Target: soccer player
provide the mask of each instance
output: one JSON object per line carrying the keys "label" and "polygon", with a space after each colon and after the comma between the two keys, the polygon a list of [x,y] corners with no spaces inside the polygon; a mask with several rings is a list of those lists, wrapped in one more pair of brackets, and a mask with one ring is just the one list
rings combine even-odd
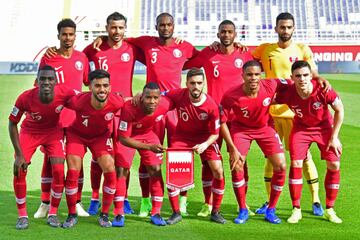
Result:
{"label": "soccer player", "polygon": [[[204,48],[196,57],[186,62],[184,66],[185,69],[196,67],[198,68],[203,67],[205,72],[207,85],[207,94],[211,96],[217,104],[220,104],[221,99],[226,91],[231,88],[239,85],[243,82],[242,75],[242,67],[245,62],[253,59],[250,53],[242,53],[234,48],[234,40],[237,36],[235,24],[229,20],[224,20],[219,24],[217,36],[219,38],[220,42],[215,51],[209,47]],[[211,171],[206,161],[203,162],[202,175],[203,192],[205,198],[205,202],[201,210],[198,214],[198,216],[206,217],[210,214],[212,205],[211,200],[211,188],[213,176]],[[221,149],[222,137],[219,137],[217,141]]]}
{"label": "soccer player", "polygon": [[[220,208],[223,196],[225,183],[221,155],[216,139],[218,138],[220,125],[219,120],[219,107],[211,97],[203,92],[205,74],[201,69],[193,68],[188,71],[186,78],[186,88],[171,90],[165,93],[167,97],[171,100],[176,108],[179,119],[175,132],[170,141],[170,147],[177,148],[191,148],[200,155],[202,162],[206,162],[210,168],[214,178],[212,182],[213,205],[210,219],[217,223],[224,224],[226,221],[220,213]],[[181,190],[176,190],[168,189],[169,197],[173,213],[167,221],[168,224],[175,224],[181,221],[182,217],[180,213],[178,197]]]}
{"label": "soccer player", "polygon": [[[156,25],[155,27],[158,33],[158,37],[152,36],[142,36],[135,38],[127,38],[128,42],[140,48],[145,56],[146,72],[146,82],[154,82],[159,85],[161,91],[165,91],[180,88],[181,86],[181,73],[185,62],[189,59],[197,55],[198,51],[189,43],[185,41],[181,43],[177,44],[173,36],[174,29],[175,25],[173,16],[170,14],[165,12],[158,15],[156,19]],[[167,139],[169,140],[174,132],[177,121],[177,119],[175,111],[170,111],[155,127],[155,132],[159,137],[162,144],[165,134],[165,127],[167,130]],[[140,212],[139,216],[146,217],[148,214],[150,202],[148,197],[149,193],[149,177],[145,167],[141,165],[139,175],[140,184],[142,187],[143,197],[141,203]],[[94,44],[96,47],[103,41],[99,37]],[[187,201],[182,201],[184,206]]]}
{"label": "soccer player", "polygon": [[69,214],[62,226],[65,228],[71,228],[77,223],[76,206],[78,186],[77,184],[79,175],[82,165],[82,160],[87,148],[89,148],[102,170],[104,174],[102,210],[98,220],[101,227],[111,227],[111,223],[108,218],[108,212],[113,200],[116,186],[116,175],[113,156],[113,148],[111,138],[111,130],[110,130],[115,113],[123,106],[123,98],[117,94],[111,93],[110,76],[105,70],[95,70],[89,74],[90,88],[90,92],[83,93],[73,98],[66,106],[76,111],[76,118],[66,131],[66,156],[68,169],[65,184],[65,190]]}
{"label": "soccer player", "polygon": [[156,225],[161,226],[167,225],[160,214],[164,191],[164,186],[161,171],[161,166],[163,157],[162,153],[165,149],[160,143],[158,136],[153,131],[154,125],[164,117],[171,107],[170,102],[164,98],[160,98],[160,87],[155,83],[149,81],[144,87],[140,102],[136,107],[130,102],[126,102],[122,110],[120,122],[118,130],[118,136],[120,141],[124,146],[120,149],[121,155],[116,161],[116,167],[120,176],[117,183],[117,191],[115,197],[120,201],[115,201],[115,218],[112,222],[113,226],[120,227],[124,226],[125,219],[123,206],[126,189],[126,178],[129,173],[135,153],[135,148],[139,151],[141,163],[146,167],[147,171],[150,175],[150,190],[152,199],[151,222]]}
{"label": "soccer player", "polygon": [[[342,146],[339,137],[339,133],[344,117],[344,108],[342,102],[334,89],[324,93],[321,86],[314,80],[311,71],[311,67],[309,63],[305,61],[296,61],[292,66],[292,75],[291,77],[294,82],[286,91],[279,92],[276,98],[276,102],[281,103],[286,103],[294,113],[293,127],[290,136],[290,150],[291,164],[289,176],[289,185],[293,208],[292,215],[286,220],[290,223],[297,223],[302,217],[300,206],[300,202],[302,187],[302,173],[303,161],[311,144],[315,142],[320,150],[322,159],[326,160],[327,168],[325,179],[326,201],[326,208],[324,217],[331,222],[336,223],[342,223],[342,220],[338,217],[333,209],[339,188],[340,178],[340,157],[342,153]],[[334,117],[333,119],[327,105],[330,105],[334,112]]]}
{"label": "soccer player", "polygon": [[[88,85],[88,71],[89,67],[87,58],[83,53],[75,50],[74,48],[74,44],[76,37],[76,24],[70,19],[63,19],[57,24],[58,37],[60,44],[60,48],[56,50],[55,54],[51,57],[47,57],[46,54],[41,58],[40,66],[49,65],[53,67],[56,71],[57,83],[60,85],[65,85],[78,91],[82,91],[82,84]],[[42,202],[38,210],[34,215],[34,218],[41,218],[45,217],[49,209],[50,192],[52,179],[51,166],[47,155],[45,153],[41,177],[41,191],[42,189],[41,198]],[[75,112],[69,109],[64,108],[60,115],[60,121],[63,127],[65,128],[69,126],[75,118]],[[81,175],[79,179],[79,185],[78,198],[76,207],[78,215],[86,217],[90,215],[82,207],[81,200],[83,181],[83,171],[81,171]]]}
{"label": "soccer player", "polygon": [[[26,182],[27,168],[31,161],[31,157],[39,146],[43,146],[45,154],[49,157],[53,179],[51,183],[51,189],[50,208],[47,221],[50,226],[55,227],[59,227],[60,223],[57,217],[57,211],[61,198],[64,186],[64,133],[62,128],[59,123],[59,115],[68,99],[75,95],[75,91],[60,85],[56,85],[56,75],[55,70],[50,66],[46,65],[39,68],[37,76],[37,86],[22,93],[18,98],[9,117],[9,134],[15,151],[14,172],[14,176],[13,183],[19,217],[16,224],[16,229],[27,229],[29,224],[26,206]],[[21,119],[24,113],[27,115],[22,123],[20,134],[17,126]]]}
{"label": "soccer player", "polygon": [[[126,28],[126,17],[116,11],[107,17],[106,30],[108,34],[106,41],[102,42],[98,49],[94,49],[93,44],[88,45],[83,51],[89,59],[92,70],[101,69],[108,71],[112,77],[111,82],[111,86],[112,92],[120,92],[125,97],[132,97],[132,82],[134,66],[136,60],[143,61],[143,57],[142,53],[138,48],[123,40]],[[91,176],[92,196],[88,212],[92,215],[96,215],[99,207],[99,191],[102,172],[96,161],[91,161]],[[117,150],[120,143],[117,139],[117,133],[116,129],[119,123],[118,117],[114,117],[114,134],[113,138],[114,142],[115,159],[120,154]],[[126,196],[125,203],[125,213],[129,214],[134,213]],[[129,177],[127,180],[127,186],[129,182]]]}
{"label": "soccer player", "polygon": [[[261,64],[253,59],[245,63],[243,67],[243,75],[244,83],[227,91],[224,95],[221,101],[222,110],[221,117],[221,132],[227,144],[229,150],[232,173],[232,179],[233,187],[240,209],[238,217],[233,221],[237,224],[244,224],[248,219],[248,212],[245,199],[246,195],[243,165],[252,141],[255,140],[263,152],[269,159],[273,167],[273,175],[271,183],[271,189],[269,205],[265,214],[265,220],[275,224],[282,223],[275,213],[275,207],[282,191],[285,180],[286,168],[286,163],[283,148],[279,137],[274,128],[268,125],[269,115],[269,109],[272,99],[277,91],[287,85],[288,81],[281,79],[261,80]],[[230,134],[226,122],[231,121],[230,130]],[[229,114],[233,111],[234,117],[229,119]]]}
{"label": "soccer player", "polygon": [[[285,13],[278,14],[276,21],[275,31],[278,35],[278,43],[265,43],[256,48],[252,53],[253,57],[261,62],[267,78],[285,78],[289,79],[291,74],[291,67],[292,63],[298,60],[305,60],[311,65],[314,78],[319,78],[311,51],[309,47],[300,43],[296,43],[291,39],[295,28],[294,25],[294,17],[289,13]],[[275,105],[270,107],[270,113],[274,121],[275,127],[281,139],[284,140],[286,149],[289,150],[289,136],[292,126],[292,120],[294,115],[286,105]],[[310,152],[308,152],[308,156],[306,160],[304,160],[304,174],[310,189],[312,196],[313,215],[323,216],[323,211],[319,197],[319,191],[318,174]],[[266,189],[269,196],[272,173],[272,166],[269,161],[266,161],[265,167],[264,178]],[[262,207],[256,210],[256,213],[260,214],[264,214],[268,205],[267,201]]]}

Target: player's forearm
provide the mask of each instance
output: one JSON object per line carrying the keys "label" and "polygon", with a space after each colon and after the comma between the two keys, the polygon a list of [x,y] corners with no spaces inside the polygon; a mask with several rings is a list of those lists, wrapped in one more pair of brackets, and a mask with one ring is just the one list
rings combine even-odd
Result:
{"label": "player's forearm", "polygon": [[235,146],[233,142],[231,137],[230,132],[226,123],[222,123],[220,127],[220,133],[223,138],[225,141],[228,148],[229,149],[235,149]]}
{"label": "player's forearm", "polygon": [[17,156],[23,156],[23,154],[21,148],[19,139],[19,135],[18,131],[17,124],[16,124],[11,121],[9,121],[9,125],[8,127],[9,131],[9,135],[15,152],[16,157]]}
{"label": "player's forearm", "polygon": [[344,116],[344,111],[343,107],[338,108],[340,109],[335,110],[334,115],[334,119],[332,131],[331,138],[333,139],[337,139],[343,122]]}
{"label": "player's forearm", "polygon": [[212,144],[218,139],[219,135],[220,134],[213,134],[209,136],[209,138],[205,141],[208,147],[209,146]]}
{"label": "player's forearm", "polygon": [[129,137],[123,137],[119,136],[119,141],[124,145],[128,147],[134,148],[140,150],[150,150],[150,146],[152,145],[146,144],[136,140]]}

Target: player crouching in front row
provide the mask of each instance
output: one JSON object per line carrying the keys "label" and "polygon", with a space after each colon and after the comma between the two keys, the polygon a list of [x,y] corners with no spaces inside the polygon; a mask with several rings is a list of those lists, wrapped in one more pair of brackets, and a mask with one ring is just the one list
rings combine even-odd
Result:
{"label": "player crouching in front row", "polygon": [[[324,93],[321,87],[312,77],[310,65],[304,61],[297,61],[292,66],[292,75],[291,77],[294,82],[286,91],[280,91],[276,98],[276,102],[281,103],[286,103],[295,114],[292,131],[290,137],[290,150],[291,164],[289,176],[289,185],[293,208],[292,215],[288,218],[287,222],[292,223],[297,223],[302,217],[300,206],[300,202],[302,187],[302,174],[303,160],[306,159],[306,154],[312,142],[316,142],[321,152],[321,158],[327,161],[327,170],[325,179],[326,201],[326,208],[324,218],[334,223],[342,223],[342,221],[336,214],[333,208],[339,188],[340,176],[340,156],[342,152],[342,146],[338,138],[339,133],[344,117],[344,109],[342,103],[334,89]],[[328,108],[329,104],[334,111],[334,120]]]}

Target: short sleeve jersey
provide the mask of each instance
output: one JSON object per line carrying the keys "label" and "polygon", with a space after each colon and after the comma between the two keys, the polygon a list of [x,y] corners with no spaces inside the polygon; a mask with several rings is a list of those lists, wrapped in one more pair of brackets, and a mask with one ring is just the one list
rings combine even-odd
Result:
{"label": "short sleeve jersey", "polygon": [[300,60],[306,61],[310,64],[312,69],[316,69],[316,66],[314,62],[311,49],[307,46],[303,44],[293,42],[290,46],[284,49],[279,47],[277,43],[266,43],[262,44],[256,48],[252,53],[253,57],[261,62],[267,78],[290,78],[291,72],[291,67],[294,62]]}
{"label": "short sleeve jersey", "polygon": [[189,90],[185,88],[181,89],[177,89],[166,92],[166,96],[172,101],[177,111],[178,117],[178,122],[174,135],[186,139],[203,141],[207,139],[210,135],[219,133],[220,122],[219,119],[219,106],[215,102],[209,95],[205,94],[205,98],[199,104],[195,104],[191,102],[189,95]]}
{"label": "short sleeve jersey", "polygon": [[126,102],[123,107],[118,130],[118,135],[125,137],[132,137],[140,135],[144,135],[152,131],[153,128],[156,123],[162,120],[162,119],[171,108],[171,103],[165,98],[167,97],[162,97],[160,101],[158,106],[153,114],[149,115],[145,114],[142,109],[141,105],[135,106],[130,102]]}
{"label": "short sleeve jersey", "polygon": [[221,122],[227,122],[230,112],[233,111],[235,116],[234,118],[231,118],[231,130],[235,132],[239,131],[248,130],[258,129],[267,126],[269,118],[269,108],[273,98],[276,92],[288,87],[289,80],[281,79],[272,79],[270,80],[261,80],[259,90],[257,97],[252,98],[246,95],[243,89],[243,84],[239,86],[233,88],[226,92],[223,97],[221,103]]}
{"label": "short sleeve jersey", "polygon": [[136,38],[129,38],[127,41],[142,49],[144,54],[147,68],[146,73],[146,82],[156,82],[160,86],[160,90],[163,91],[179,88],[181,87],[181,73],[185,62],[189,59],[195,56],[199,52],[191,44],[185,41],[183,43],[177,44],[174,42],[168,46],[162,46],[159,41],[159,37],[147,36],[143,36]]}
{"label": "short sleeve jersey", "polygon": [[59,123],[59,119],[60,113],[64,107],[67,101],[78,92],[73,89],[71,89],[65,86],[60,85],[56,85],[54,89],[54,98],[51,103],[45,104],[40,101],[39,94],[39,89],[38,87],[28,90],[24,92],[18,97],[11,113],[9,117],[9,120],[15,123],[19,123],[24,112],[26,116],[21,126],[22,132],[27,133],[32,133],[39,134],[48,133],[60,127]]}
{"label": "short sleeve jersey", "polygon": [[311,95],[306,99],[302,99],[298,94],[296,90],[295,84],[293,84],[285,91],[280,91],[277,95],[276,102],[282,103],[286,103],[295,114],[293,125],[293,129],[298,130],[310,130],[314,131],[324,129],[331,128],[333,123],[333,119],[331,114],[327,106],[334,104],[339,98],[338,94],[332,89],[328,92],[324,93],[322,88],[316,81],[312,80],[313,87],[313,91]]}
{"label": "short sleeve jersey", "polygon": [[106,70],[110,73],[111,79],[111,84],[112,92],[120,92],[123,96],[128,97],[132,96],[132,81],[135,61],[139,58],[141,54],[139,49],[125,41],[123,41],[121,47],[114,49],[109,46],[107,42],[103,42],[100,47],[101,52],[93,48],[92,44],[88,45],[83,51],[86,55],[89,60],[90,68],[91,70],[100,69]]}
{"label": "short sleeve jersey", "polygon": [[64,84],[70,88],[75,89],[82,92],[82,83],[88,86],[88,77],[89,65],[88,60],[84,53],[80,52],[74,49],[70,58],[66,58],[60,55],[55,56],[50,58],[43,56],[40,63],[40,67],[46,65],[50,65],[55,69],[58,82],[58,84]]}
{"label": "short sleeve jersey", "polygon": [[123,106],[124,102],[122,97],[116,94],[110,93],[108,97],[107,101],[105,105],[102,109],[95,109],[91,104],[91,92],[86,92],[78,95],[70,100],[66,106],[76,112],[76,118],[73,123],[69,127],[69,131],[70,131],[82,137],[87,138],[93,138],[105,134],[110,133],[112,126],[112,121],[116,112]]}
{"label": "short sleeve jersey", "polygon": [[242,68],[244,63],[248,61],[253,59],[249,52],[243,53],[236,50],[229,55],[224,54],[219,50],[215,51],[206,46],[195,58],[194,58],[185,63],[185,68],[197,67],[198,68],[203,67],[205,71],[207,84],[207,93],[214,99],[217,104],[219,104],[224,93],[231,88],[241,84],[243,82],[242,73]]}

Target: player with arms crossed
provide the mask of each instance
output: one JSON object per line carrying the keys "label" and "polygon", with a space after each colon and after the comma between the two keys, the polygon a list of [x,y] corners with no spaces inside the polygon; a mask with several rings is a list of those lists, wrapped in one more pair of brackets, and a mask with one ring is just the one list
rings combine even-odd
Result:
{"label": "player with arms crossed", "polygon": [[[49,158],[53,179],[51,183],[51,189],[50,208],[47,221],[50,226],[55,227],[59,227],[60,223],[57,217],[57,211],[61,198],[64,186],[64,132],[59,123],[60,114],[65,104],[76,92],[64,86],[56,85],[56,76],[54,68],[46,65],[39,68],[37,79],[37,87],[24,92],[19,96],[9,117],[9,134],[15,151],[14,172],[14,178],[13,183],[19,217],[16,226],[17,229],[24,229],[28,228],[28,217],[26,207],[26,183],[27,167],[31,162],[31,158],[38,146],[42,146],[45,153]],[[26,117],[22,123],[20,134],[17,126],[25,112]]]}
{"label": "player with arms crossed", "polygon": [[[261,62],[264,71],[267,79],[274,78],[283,78],[290,79],[292,63],[298,60],[305,60],[311,65],[314,78],[319,78],[312,55],[311,49],[307,46],[300,43],[296,43],[292,40],[292,36],[295,29],[294,24],[294,17],[289,13],[284,13],[277,15],[276,22],[275,31],[278,35],[278,43],[264,43],[257,47],[252,53],[253,57]],[[288,107],[289,106],[284,105],[272,105],[270,108],[270,113],[274,121],[275,127],[281,139],[284,140],[286,149],[289,150],[289,137],[292,126],[292,120],[294,115]],[[309,185],[312,196],[313,208],[313,215],[323,216],[323,211],[319,197],[319,191],[318,174],[310,152],[308,152],[308,156],[304,162],[304,166],[303,171]],[[264,179],[267,192],[270,196],[270,184],[272,176],[272,166],[269,161],[266,161],[264,175]],[[268,205],[268,202],[264,202],[266,203],[260,208],[255,211],[259,214],[264,214]]]}
{"label": "player with arms crossed", "polygon": [[[179,119],[176,128],[175,133],[170,140],[170,147],[175,148],[191,148],[200,155],[202,162],[206,161],[210,168],[214,177],[212,183],[213,205],[210,219],[217,223],[224,224],[226,221],[220,213],[220,208],[224,192],[224,187],[225,183],[221,155],[216,139],[218,138],[220,125],[219,118],[219,107],[211,97],[203,92],[204,82],[204,73],[201,69],[193,68],[188,71],[186,79],[186,84],[187,88],[171,90],[164,94],[171,100],[176,108]],[[181,190],[176,190],[168,189],[169,197],[173,212],[172,216],[167,221],[168,224],[175,224],[183,219],[180,213],[178,197]]]}
{"label": "player with arms crossed", "polygon": [[[58,37],[60,44],[60,48],[55,50],[52,56],[48,56],[46,52],[40,62],[40,66],[49,65],[53,67],[56,71],[57,83],[59,85],[65,85],[80,92],[82,91],[82,84],[88,85],[88,75],[89,67],[87,58],[83,53],[74,49],[74,45],[76,38],[76,24],[70,19],[63,19],[57,24]],[[52,176],[51,171],[51,165],[47,156],[45,153],[41,177],[41,198],[42,202],[38,210],[34,215],[34,218],[44,218],[49,209],[49,205]],[[60,115],[60,122],[63,128],[65,128],[69,126],[75,118],[75,112],[69,109],[64,108]],[[81,175],[79,179],[79,187],[76,209],[79,216],[86,217],[90,215],[82,208],[81,200],[83,181],[83,171],[81,171]]]}
{"label": "player with arms crossed", "polygon": [[[297,61],[292,66],[292,75],[291,77],[294,82],[287,90],[279,93],[276,98],[276,102],[287,104],[295,114],[293,122],[293,127],[290,136],[290,150],[291,164],[289,176],[289,185],[293,208],[292,216],[286,220],[290,223],[297,223],[302,217],[300,206],[300,202],[302,187],[302,172],[303,162],[310,146],[313,142],[317,143],[321,153],[321,158],[327,161],[327,169],[325,178],[326,202],[326,208],[324,217],[334,223],[342,223],[342,220],[338,217],[333,209],[339,188],[340,178],[340,157],[342,153],[342,146],[339,137],[340,130],[344,116],[344,108],[342,102],[334,89],[324,93],[321,86],[314,80],[311,71],[311,67],[309,63],[305,61]],[[329,104],[334,111],[334,119],[328,109]]]}
{"label": "player with arms crossed", "polygon": [[110,130],[115,113],[123,106],[123,98],[115,94],[111,93],[110,76],[105,70],[95,70],[89,74],[90,92],[83,93],[73,98],[66,106],[76,111],[76,119],[66,131],[66,155],[68,169],[65,184],[65,190],[69,214],[62,226],[65,228],[72,228],[77,222],[76,208],[77,192],[77,184],[83,158],[87,148],[89,148],[91,152],[96,159],[104,174],[102,210],[98,220],[101,227],[111,227],[111,223],[108,218],[108,212],[113,200],[116,186],[116,175],[113,156],[113,148],[111,138],[111,130]]}
{"label": "player with arms crossed", "polygon": [[[243,167],[248,151],[253,140],[257,142],[263,152],[269,159],[273,167],[273,175],[271,183],[271,190],[269,206],[265,214],[265,220],[275,224],[282,223],[275,213],[275,207],[282,191],[285,180],[286,170],[286,164],[285,157],[282,145],[278,135],[274,129],[268,125],[269,115],[268,111],[273,97],[278,90],[287,86],[288,82],[282,79],[261,80],[261,66],[259,62],[252,60],[245,63],[243,67],[243,75],[244,83],[237,87],[231,89],[225,93],[221,103],[222,110],[221,115],[221,133],[226,141],[230,157],[233,187],[239,206],[240,211],[238,217],[233,221],[237,224],[244,224],[248,219],[248,210],[246,206],[246,199],[245,183]],[[235,117],[232,119],[228,119],[232,110]],[[231,121],[230,129],[230,133],[226,122]]]}
{"label": "player with arms crossed", "polygon": [[[221,99],[226,91],[231,88],[239,85],[243,82],[242,75],[242,69],[243,63],[253,59],[250,53],[242,53],[234,48],[234,41],[237,36],[235,24],[229,20],[224,20],[219,24],[217,36],[220,42],[215,51],[209,47],[204,48],[196,57],[186,62],[183,68],[187,69],[193,67],[203,67],[205,72],[207,85],[207,94],[211,96],[217,104],[220,104]],[[203,192],[205,198],[205,202],[201,210],[198,214],[198,216],[206,217],[210,214],[212,206],[211,200],[212,172],[207,163],[207,161],[203,162],[202,175]],[[223,138],[220,136],[217,141],[221,149],[221,147]]]}
{"label": "player with arms crossed", "polygon": [[124,226],[124,213],[123,204],[126,187],[125,181],[130,170],[136,149],[139,151],[141,164],[145,166],[150,176],[150,190],[152,199],[151,222],[156,225],[161,226],[167,225],[160,214],[164,192],[164,187],[161,170],[163,154],[161,153],[166,149],[160,143],[158,136],[153,132],[153,128],[157,122],[161,120],[171,108],[171,103],[164,97],[160,99],[160,88],[156,83],[150,82],[144,86],[142,95],[140,99],[140,103],[135,106],[128,102],[124,105],[118,130],[118,136],[119,140],[124,146],[120,149],[122,154],[116,162],[116,166],[119,171],[120,178],[118,179],[117,190],[115,198],[119,198],[119,204],[115,204],[115,211],[116,216],[113,222],[113,226]]}

